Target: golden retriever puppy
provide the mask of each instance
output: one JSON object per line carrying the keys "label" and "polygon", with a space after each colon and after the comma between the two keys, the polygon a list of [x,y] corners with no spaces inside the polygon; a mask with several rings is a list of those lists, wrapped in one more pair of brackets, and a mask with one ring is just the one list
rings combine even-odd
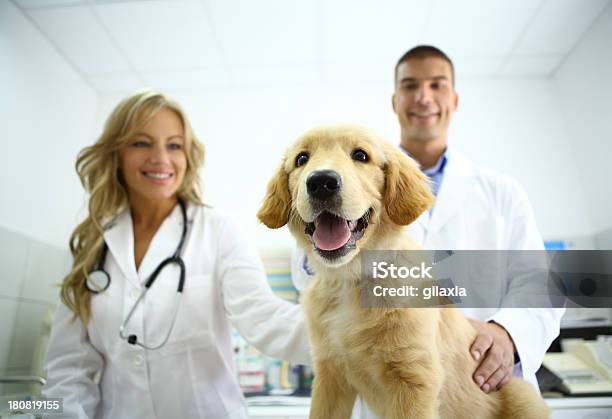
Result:
{"label": "golden retriever puppy", "polygon": [[477,365],[468,352],[476,333],[462,313],[456,308],[363,308],[361,303],[360,260],[358,256],[362,250],[407,250],[418,248],[402,230],[430,206],[433,200],[424,176],[413,161],[369,130],[354,125],[317,128],[308,132],[289,149],[278,171],[270,183],[258,217],[269,228],[279,228],[287,224],[316,271],[316,275],[304,294],[303,303],[312,345],[315,372],[310,418],[349,418],[357,395],[361,395],[371,409],[382,418],[453,418],[546,418],[550,414],[544,402],[527,382],[515,378],[499,391],[484,394],[471,379]]}

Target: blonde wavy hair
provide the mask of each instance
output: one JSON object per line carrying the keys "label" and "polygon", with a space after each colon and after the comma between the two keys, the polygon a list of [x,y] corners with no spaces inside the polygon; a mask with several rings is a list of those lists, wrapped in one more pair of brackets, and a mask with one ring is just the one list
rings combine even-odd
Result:
{"label": "blonde wavy hair", "polygon": [[185,113],[176,101],[157,91],[148,89],[137,92],[120,102],[107,119],[102,134],[94,144],[81,150],[76,161],[76,170],[85,189],[89,196],[87,217],[71,234],[69,244],[73,259],[72,269],[61,284],[61,300],[74,314],[74,319],[79,318],[85,326],[91,317],[90,294],[85,285],[87,274],[93,270],[102,250],[104,229],[103,223],[113,218],[129,205],[127,190],[119,170],[119,153],[133,134],[145,125],[160,109],[170,109],[179,116],[183,123],[185,142],[184,147],[187,159],[187,169],[182,184],[177,192],[179,198],[185,201],[203,205],[198,172],[204,161],[204,148],[193,132]]}

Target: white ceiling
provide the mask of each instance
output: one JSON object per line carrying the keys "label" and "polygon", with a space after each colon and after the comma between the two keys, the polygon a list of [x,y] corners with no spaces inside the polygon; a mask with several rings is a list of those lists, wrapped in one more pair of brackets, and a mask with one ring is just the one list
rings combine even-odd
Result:
{"label": "white ceiling", "polygon": [[597,18],[609,4],[611,0],[380,0],[375,2],[362,0],[12,0],[73,68],[99,93],[130,91],[144,85],[167,89],[178,89],[305,85],[328,83],[390,82],[394,64],[401,54],[416,44],[427,43],[442,47],[456,63],[458,78],[503,77],[550,77]]}

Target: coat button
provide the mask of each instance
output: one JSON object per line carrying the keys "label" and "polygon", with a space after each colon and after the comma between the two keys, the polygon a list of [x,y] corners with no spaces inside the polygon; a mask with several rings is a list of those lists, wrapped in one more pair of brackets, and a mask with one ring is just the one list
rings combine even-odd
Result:
{"label": "coat button", "polygon": [[136,288],[133,288],[130,292],[130,297],[134,299],[138,298],[138,297],[140,294],[140,290]]}
{"label": "coat button", "polygon": [[139,366],[142,365],[143,361],[144,361],[144,357],[140,354],[136,354],[133,358],[133,363],[135,366]]}

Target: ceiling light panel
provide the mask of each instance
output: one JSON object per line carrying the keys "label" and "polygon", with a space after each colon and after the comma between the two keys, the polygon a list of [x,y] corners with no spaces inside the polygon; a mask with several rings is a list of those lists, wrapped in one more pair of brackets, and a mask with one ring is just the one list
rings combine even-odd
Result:
{"label": "ceiling light panel", "polygon": [[233,67],[234,77],[240,77],[241,65],[258,66],[289,65],[315,62],[317,57],[316,52],[317,27],[316,20],[316,2],[310,1],[264,0],[259,1],[241,0],[210,0],[209,4],[214,24],[224,50]]}
{"label": "ceiling light panel", "polygon": [[522,38],[515,52],[519,54],[567,54],[582,35],[592,24],[597,17],[610,2],[607,0],[555,0],[546,2],[540,10]]}
{"label": "ceiling light panel", "polygon": [[430,15],[425,36],[427,42],[441,47],[452,56],[471,56],[502,55],[510,53],[515,44],[538,9],[539,2],[531,0],[491,0],[487,1],[477,0],[434,0]]}
{"label": "ceiling light panel", "polygon": [[94,6],[95,10],[108,30],[109,34],[123,51],[137,71],[180,70],[221,66],[221,60],[212,30],[208,24],[208,19],[201,2],[196,0],[187,1],[141,1],[126,3],[108,3]]}
{"label": "ceiling light panel", "polygon": [[108,73],[128,70],[129,66],[107,36],[105,31],[88,6],[72,6],[68,7],[28,10],[27,12],[41,30],[47,37],[63,54],[69,60],[85,75]]}
{"label": "ceiling light panel", "polygon": [[336,0],[338,1],[320,2],[321,39],[322,60],[330,67],[333,62],[347,61],[353,64],[352,71],[359,72],[362,66],[373,67],[366,62],[389,59],[396,60],[407,50],[420,42],[426,26],[430,8],[430,2],[401,0],[374,2],[363,0]]}

